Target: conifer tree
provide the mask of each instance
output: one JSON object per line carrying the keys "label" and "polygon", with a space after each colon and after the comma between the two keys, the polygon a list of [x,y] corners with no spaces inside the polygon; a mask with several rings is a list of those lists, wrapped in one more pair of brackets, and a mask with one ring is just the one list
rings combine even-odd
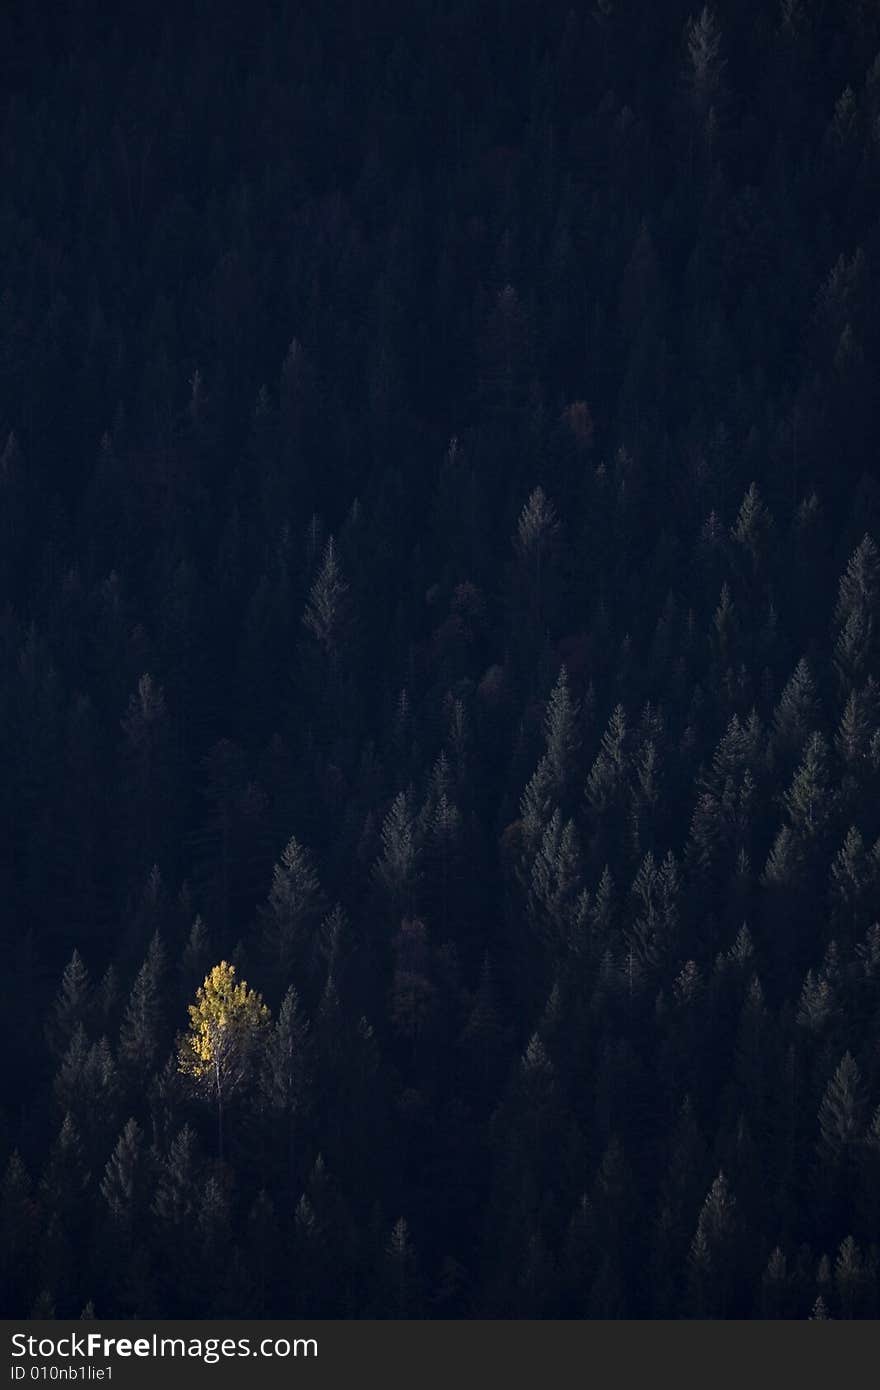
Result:
{"label": "conifer tree", "polygon": [[519,516],[513,542],[514,548],[527,588],[527,611],[530,627],[539,632],[543,630],[546,614],[548,581],[552,576],[552,563],[560,526],[556,509],[540,485],[531,492]]}
{"label": "conifer tree", "polygon": [[802,861],[796,836],[789,826],[782,826],[772,845],[762,876],[762,881],[765,885],[780,888],[792,888],[797,884]]}
{"label": "conifer tree", "polygon": [[860,1249],[853,1237],[849,1234],[841,1243],[834,1267],[834,1282],[839,1302],[840,1316],[845,1319],[851,1319],[863,1313],[869,1275]]}
{"label": "conifer tree", "polygon": [[119,1044],[120,1059],[144,1082],[154,1067],[158,1052],[162,1012],[165,954],[160,936],[157,931],[152,937],[146,957],[136,977],[122,1020]]}
{"label": "conifer tree", "polygon": [[408,1224],[402,1216],[395,1223],[385,1248],[384,1261],[384,1277],[390,1306],[388,1310],[389,1315],[400,1320],[419,1315],[421,1296],[418,1263]]}
{"label": "conifer tree", "polygon": [[801,657],[785,687],[774,711],[773,722],[776,744],[787,753],[794,754],[800,751],[808,735],[818,727],[820,713],[816,685],[806,659]]}
{"label": "conifer tree", "polygon": [[[731,534],[734,542],[747,555],[751,573],[756,576],[765,559],[773,526],[772,517],[762,500],[756,483],[752,481],[744,497]],[[719,41],[709,9],[705,8],[692,30],[697,57],[697,67],[705,76],[704,81],[710,77],[713,63],[717,63],[717,46]]]}
{"label": "conifer tree", "polygon": [[677,935],[679,883],[676,860],[670,851],[659,866],[650,850],[641,863],[632,887],[632,895],[636,908],[634,920],[626,935],[628,945],[633,949],[642,970],[654,970],[671,955],[674,949]]}
{"label": "conifer tree", "polygon": [[34,1241],[37,1231],[39,1213],[30,1176],[17,1150],[13,1150],[7,1161],[0,1190],[0,1286],[3,1292],[3,1305],[11,1314],[19,1307],[32,1275]]}
{"label": "conifer tree", "polygon": [[602,815],[621,793],[628,772],[628,736],[626,716],[622,706],[617,705],[611,715],[608,726],[602,738],[599,752],[587,780],[586,796],[590,807],[596,815]]}
{"label": "conifer tree", "polygon": [[860,925],[860,918],[864,903],[876,880],[876,870],[866,853],[862,835],[855,826],[850,826],[843,844],[832,862],[830,880],[830,894],[835,920],[851,937],[855,936]]}
{"label": "conifer tree", "polygon": [[688,63],[688,83],[695,113],[701,122],[705,119],[713,103],[717,101],[726,60],[722,56],[722,36],[712,9],[705,5],[699,15],[690,17],[685,27],[685,41]]}
{"label": "conifer tree", "polygon": [[731,1192],[723,1172],[719,1172],[702,1205],[689,1257],[692,1309],[695,1316],[730,1316],[736,1287],[737,1237],[736,1199]]}
{"label": "conifer tree", "polygon": [[143,1134],[135,1118],[129,1118],[107,1163],[100,1184],[100,1191],[106,1203],[114,1225],[127,1233],[131,1231],[145,1196],[146,1162],[143,1147]]}
{"label": "conifer tree", "polygon": [[311,1044],[309,1022],[303,1012],[295,987],[291,985],[282,1000],[275,1023],[266,1037],[260,1069],[260,1090],[275,1123],[279,1115],[286,1129],[288,1173],[292,1176],[295,1170],[297,1138],[301,1135],[303,1123],[310,1102],[311,1080]]}
{"label": "conifer tree", "polygon": [[872,675],[871,665],[876,655],[880,614],[880,555],[872,538],[867,533],[851,555],[845,572],[840,581],[834,617],[836,636],[834,659],[841,680],[847,685]]}
{"label": "conifer tree", "polygon": [[581,743],[579,724],[581,713],[580,704],[571,694],[568,672],[563,664],[548,701],[544,720],[546,752],[555,800],[564,808],[566,804],[566,792],[576,777]]}
{"label": "conifer tree", "polygon": [[850,1155],[863,1138],[866,1119],[866,1095],[860,1071],[851,1053],[846,1052],[826,1087],[819,1109],[819,1153],[825,1163],[837,1163]]}
{"label": "conifer tree", "polygon": [[333,536],[330,536],[325,547],[319,571],[311,588],[302,621],[332,664],[338,663],[349,611],[348,586],[343,577]]}
{"label": "conifer tree", "polygon": [[837,1012],[837,1005],[833,988],[830,982],[822,975],[817,976],[813,970],[809,970],[805,979],[797,1009],[796,1020],[799,1025],[814,1035],[822,1035]]}
{"label": "conifer tree", "polygon": [[183,1233],[196,1210],[198,1200],[200,1159],[195,1131],[187,1123],[175,1136],[160,1167],[152,1204],[153,1211],[160,1221],[169,1229],[169,1233]]}
{"label": "conifer tree", "polygon": [[292,835],[275,867],[267,904],[262,911],[262,946],[267,961],[281,981],[285,981],[293,964],[305,946],[308,932],[323,910],[324,899],[311,852]]}
{"label": "conifer tree", "polygon": [[199,1291],[202,1306],[211,1311],[215,1307],[227,1261],[230,1238],[230,1207],[227,1189],[216,1174],[211,1173],[202,1187],[196,1218],[201,1266],[205,1272],[204,1284]]}
{"label": "conifer tree", "polygon": [[830,818],[833,808],[833,794],[828,764],[828,749],[822,734],[814,733],[808,740],[803,758],[784,797],[784,803],[793,830],[802,841],[809,841],[819,836]]}
{"label": "conifer tree", "polygon": [[877,688],[874,678],[870,677],[861,689],[852,689],[848,696],[835,739],[835,748],[850,775],[859,778],[869,757],[872,736],[875,731],[878,703]]}
{"label": "conifer tree", "polygon": [[587,897],[583,890],[579,846],[574,822],[570,820],[564,823],[560,812],[556,809],[542,837],[540,845],[533,861],[528,892],[527,908],[533,927],[557,950],[579,950],[587,919]]}
{"label": "conifer tree", "polygon": [[185,996],[188,996],[191,985],[194,979],[203,977],[211,955],[211,940],[206,923],[198,913],[194,919],[188,935],[179,966],[180,982]]}
{"label": "conifer tree", "polygon": [[195,1131],[188,1123],[173,1138],[167,1151],[159,1160],[151,1211],[156,1227],[157,1243],[163,1263],[163,1283],[167,1282],[177,1305],[190,1311],[198,1305],[193,1293],[191,1275],[193,1251],[197,1237],[197,1218],[203,1186],[202,1175],[202,1159]]}
{"label": "conifer tree", "polygon": [[420,875],[419,863],[421,855],[421,846],[410,792],[401,791],[395,798],[384,820],[381,833],[382,851],[373,868],[374,878],[388,896],[396,916],[412,910],[414,898]]}
{"label": "conifer tree", "polygon": [[87,1022],[92,1001],[92,991],[89,973],[78,951],[74,949],[71,957],[63,972],[58,993],[54,1002],[47,1031],[53,1051],[59,1056],[66,1050],[77,1027]]}
{"label": "conifer tree", "polygon": [[68,1113],[64,1117],[59,1133],[49,1153],[49,1157],[41,1181],[41,1195],[47,1210],[71,1231],[74,1226],[81,1223],[85,1214],[83,1201],[92,1180],[79,1132],[72,1115]]}
{"label": "conifer tree", "polygon": [[554,811],[554,779],[549,757],[544,753],[525,787],[519,805],[522,842],[522,862],[519,868],[520,876],[527,881],[532,861]]}

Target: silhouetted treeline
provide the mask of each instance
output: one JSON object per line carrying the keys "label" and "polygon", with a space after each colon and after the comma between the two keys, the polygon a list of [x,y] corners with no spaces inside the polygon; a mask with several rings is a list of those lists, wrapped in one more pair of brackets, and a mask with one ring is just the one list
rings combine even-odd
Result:
{"label": "silhouetted treeline", "polygon": [[[3,929],[0,1298],[8,1316],[859,1317],[880,1315],[880,737],[880,8],[858,0],[596,0],[595,5],[484,3],[149,4],[7,0],[0,10],[0,801],[0,919]],[[222,1157],[211,1103],[178,1068],[178,1041],[198,985],[224,959],[273,1011],[226,1108]]]}

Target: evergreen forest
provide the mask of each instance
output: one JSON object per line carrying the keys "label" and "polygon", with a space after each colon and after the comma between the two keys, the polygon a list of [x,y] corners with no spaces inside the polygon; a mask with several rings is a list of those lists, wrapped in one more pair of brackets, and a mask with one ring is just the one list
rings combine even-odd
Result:
{"label": "evergreen forest", "polygon": [[6,1316],[43,1318],[866,1318],[880,1315],[880,6],[866,0],[251,0],[5,0],[0,9],[0,1040],[0,1304]]}

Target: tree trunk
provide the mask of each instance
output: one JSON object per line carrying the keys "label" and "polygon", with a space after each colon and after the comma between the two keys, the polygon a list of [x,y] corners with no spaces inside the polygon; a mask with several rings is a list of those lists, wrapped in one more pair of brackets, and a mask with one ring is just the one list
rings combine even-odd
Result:
{"label": "tree trunk", "polygon": [[217,1104],[218,1144],[218,1155],[220,1163],[222,1164],[224,1155],[223,1140],[223,1100],[221,1080],[220,1081],[219,1070],[216,1074]]}

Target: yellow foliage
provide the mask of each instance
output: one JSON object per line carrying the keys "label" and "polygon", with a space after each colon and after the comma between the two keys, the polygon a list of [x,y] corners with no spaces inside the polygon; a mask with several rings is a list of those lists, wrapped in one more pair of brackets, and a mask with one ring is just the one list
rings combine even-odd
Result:
{"label": "yellow foliage", "polygon": [[261,1031],[269,1022],[270,1012],[259,994],[248,987],[245,981],[235,983],[235,967],[223,960],[210,971],[197,991],[195,1003],[188,1006],[190,1021],[189,1031],[179,1042],[179,1070],[199,1080],[208,1080],[218,1093],[231,1090],[240,1079],[253,1045]]}

